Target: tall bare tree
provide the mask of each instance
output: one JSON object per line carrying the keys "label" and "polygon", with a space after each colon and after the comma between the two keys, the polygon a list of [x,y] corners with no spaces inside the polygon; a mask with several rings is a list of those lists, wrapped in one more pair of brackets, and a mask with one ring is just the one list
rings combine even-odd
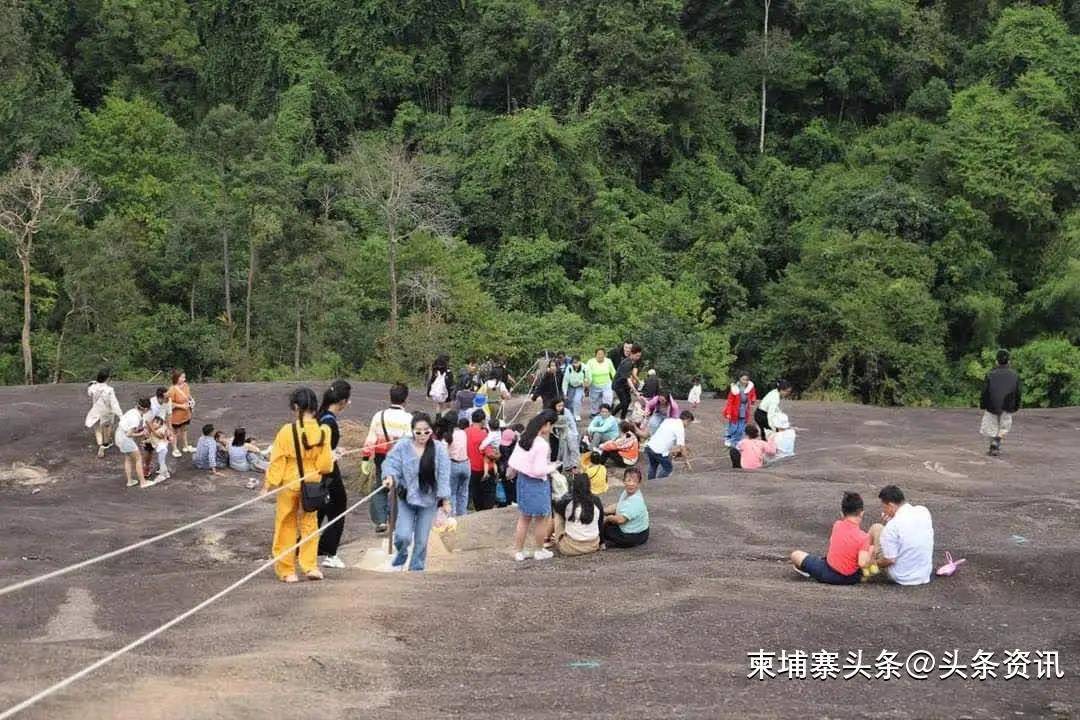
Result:
{"label": "tall bare tree", "polygon": [[382,222],[388,245],[388,273],[390,301],[389,330],[392,335],[398,331],[400,305],[398,284],[397,255],[400,242],[415,230],[425,230],[439,237],[451,237],[459,225],[458,211],[450,199],[450,189],[440,169],[419,152],[411,151],[403,142],[380,140],[355,140],[344,162],[348,171],[348,179],[345,184],[345,194],[362,205]]}
{"label": "tall bare tree", "polygon": [[80,206],[96,202],[101,191],[79,168],[41,165],[30,155],[22,155],[16,162],[13,168],[0,179],[0,230],[10,238],[21,266],[23,283],[23,323],[21,337],[25,384],[33,384],[33,357],[30,337],[32,317],[31,290],[32,264],[35,237],[44,226]]}
{"label": "tall bare tree", "polygon": [[763,57],[762,62],[761,93],[761,107],[759,149],[759,153],[764,153],[766,126],[766,104],[768,61],[768,47],[769,15],[771,4],[771,0],[763,0],[764,10],[764,18],[762,44]]}

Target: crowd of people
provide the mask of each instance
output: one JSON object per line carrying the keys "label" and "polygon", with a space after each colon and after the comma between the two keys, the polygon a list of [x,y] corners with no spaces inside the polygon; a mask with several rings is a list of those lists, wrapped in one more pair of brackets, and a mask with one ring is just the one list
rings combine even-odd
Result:
{"label": "crowd of people", "polygon": [[[389,404],[372,416],[362,448],[362,470],[382,492],[373,493],[368,509],[376,534],[387,533],[393,513],[393,569],[423,570],[431,528],[468,513],[514,505],[519,515],[513,541],[516,561],[585,554],[609,547],[628,548],[647,542],[650,522],[641,483],[671,476],[676,458],[687,457],[686,427],[694,420],[651,369],[640,375],[642,347],[629,339],[610,353],[599,347],[587,361],[560,352],[543,354],[527,377],[531,402],[543,404],[526,424],[504,416],[516,381],[502,359],[468,363],[455,375],[445,354],[435,358],[425,391],[434,413],[407,410],[409,387],[399,383],[389,388]],[[223,468],[265,474],[262,492],[277,494],[273,551],[278,556],[300,537],[322,531],[276,565],[277,576],[286,582],[322,578],[320,567],[345,568],[338,552],[345,524],[346,492],[339,464],[341,434],[337,418],[350,405],[351,387],[345,380],[333,381],[320,398],[310,388],[298,388],[289,399],[294,419],[279,430],[271,446],[261,449],[241,426],[229,438],[206,423],[195,447],[187,439],[196,404],[184,371],[173,371],[170,383],[124,412],[109,381],[109,370],[102,370],[87,390],[91,406],[84,424],[93,429],[99,458],[114,444],[122,452],[127,486],[151,487],[172,477],[168,461],[191,453],[193,467],[215,474]],[[934,535],[929,510],[908,504],[899,488],[888,486],[880,491],[883,523],[862,531],[863,502],[859,495],[845,492],[825,557],[794,550],[790,559],[797,572],[829,584],[852,584],[881,572],[900,585],[928,582]],[[752,470],[795,454],[795,431],[782,405],[794,388],[781,379],[760,399],[748,373],[739,372],[728,390],[723,415],[727,422],[724,441],[734,468]],[[981,432],[990,438],[990,455],[998,455],[1020,401],[1020,385],[1004,350],[983,387]],[[616,503],[604,505],[609,465],[621,472],[623,491]],[[695,409],[701,400],[701,380],[696,379],[684,405]],[[320,486],[315,501],[305,496],[306,482]],[[644,454],[648,470],[637,468]]]}

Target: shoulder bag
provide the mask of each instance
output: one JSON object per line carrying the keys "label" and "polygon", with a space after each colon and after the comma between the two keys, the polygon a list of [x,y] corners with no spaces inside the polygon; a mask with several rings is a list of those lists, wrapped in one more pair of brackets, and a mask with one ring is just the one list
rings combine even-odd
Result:
{"label": "shoulder bag", "polygon": [[292,431],[300,481],[300,491],[302,508],[306,512],[315,512],[327,506],[330,501],[329,489],[324,478],[320,477],[317,482],[304,482],[305,474],[302,457],[302,451],[297,427],[297,423],[292,423]]}

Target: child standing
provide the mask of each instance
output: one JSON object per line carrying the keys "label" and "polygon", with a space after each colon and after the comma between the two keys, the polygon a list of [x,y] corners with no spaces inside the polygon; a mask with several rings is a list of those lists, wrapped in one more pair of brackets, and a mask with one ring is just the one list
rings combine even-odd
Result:
{"label": "child standing", "polygon": [[171,475],[167,465],[167,459],[171,438],[171,432],[164,418],[159,416],[153,416],[148,426],[148,441],[153,452],[156,456],[157,474],[151,484],[156,484],[169,479]]}
{"label": "child standing", "polygon": [[702,392],[701,377],[696,375],[693,379],[693,385],[687,397],[687,402],[691,409],[696,409],[700,403]]}

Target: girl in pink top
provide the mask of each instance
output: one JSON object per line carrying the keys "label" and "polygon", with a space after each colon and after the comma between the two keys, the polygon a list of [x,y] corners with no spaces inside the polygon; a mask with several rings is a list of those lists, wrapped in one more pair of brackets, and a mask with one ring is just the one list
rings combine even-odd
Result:
{"label": "girl in pink top", "polygon": [[508,462],[509,469],[516,472],[516,497],[520,514],[516,527],[514,541],[516,561],[526,560],[524,545],[530,524],[533,524],[535,547],[533,558],[539,560],[550,559],[554,554],[542,547],[549,532],[549,519],[551,512],[551,488],[548,474],[556,470],[559,464],[550,462],[550,446],[548,440],[553,425],[558,418],[554,410],[546,409],[531,420],[522,434]]}
{"label": "girl in pink top", "polygon": [[738,443],[737,448],[733,448],[731,454],[733,467],[748,470],[758,469],[763,466],[765,456],[776,456],[775,434],[768,442],[760,440],[757,426],[750,425],[746,429],[746,437]]}

